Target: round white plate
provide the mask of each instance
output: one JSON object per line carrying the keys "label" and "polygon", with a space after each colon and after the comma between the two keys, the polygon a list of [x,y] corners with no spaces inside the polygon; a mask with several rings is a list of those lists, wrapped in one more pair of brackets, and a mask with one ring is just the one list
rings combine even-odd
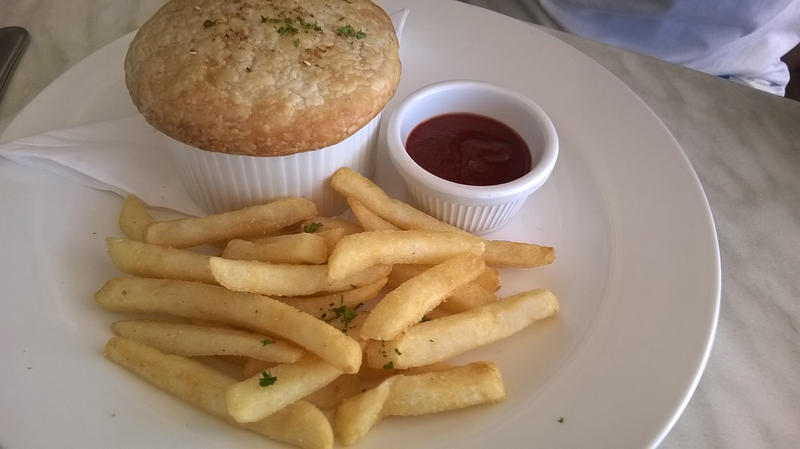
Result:
{"label": "round white plate", "polygon": [[[503,294],[542,286],[556,293],[562,304],[561,314],[503,341],[462,356],[461,360],[491,359],[501,365],[509,398],[500,404],[416,418],[389,418],[377,425],[356,447],[642,448],[656,446],[680,414],[699,380],[713,340],[720,299],[720,262],[715,230],[705,195],[684,153],[659,120],[623,83],[581,53],[529,25],[457,2],[383,1],[390,12],[407,4],[411,10],[402,42],[403,77],[392,106],[421,85],[452,78],[487,80],[525,93],[550,114],[560,135],[561,155],[552,178],[526,204],[520,216],[490,237],[543,243],[556,247],[556,263],[537,270],[502,270]],[[109,324],[118,317],[95,306],[91,296],[106,280],[119,275],[105,254],[104,237],[121,234],[116,223],[122,198],[0,160],[0,243],[0,355],[3,367],[0,393],[0,446],[7,449],[64,446],[91,448],[283,447],[226,425],[168,396],[102,358],[102,346],[110,335]],[[122,60],[131,36],[126,36],[93,54],[59,78],[24,109],[6,131],[3,140],[85,122],[127,115],[134,112],[123,86]],[[376,181],[392,194],[405,198],[402,184],[381,148]]]}

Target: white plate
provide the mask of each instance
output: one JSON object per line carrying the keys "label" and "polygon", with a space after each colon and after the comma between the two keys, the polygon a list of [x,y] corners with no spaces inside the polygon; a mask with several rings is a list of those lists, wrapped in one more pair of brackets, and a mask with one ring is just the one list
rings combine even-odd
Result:
{"label": "white plate", "polygon": [[[656,446],[680,414],[698,382],[713,340],[720,298],[719,254],[713,222],[701,187],[685,155],[657,117],[618,79],[576,50],[524,23],[455,2],[383,1],[388,11],[407,3],[411,10],[402,45],[403,77],[393,104],[419,86],[446,79],[473,78],[507,86],[529,95],[551,115],[561,139],[561,156],[550,182],[530,199],[518,219],[490,237],[546,243],[557,247],[557,262],[540,270],[503,272],[504,293],[541,286],[556,292],[562,303],[562,314],[501,342],[464,356],[463,360],[487,358],[499,363],[510,395],[504,403],[420,418],[391,418],[377,425],[357,448],[409,447],[420,448],[462,447],[635,448]],[[110,193],[95,191],[47,174],[0,161],[0,241],[3,249],[0,259],[0,355],[3,367],[0,388],[0,445],[6,449],[64,446],[92,448],[119,447],[256,447],[261,438],[232,428],[173,399],[102,358],[102,349],[115,316],[94,305],[91,294],[105,281],[118,275],[105,254],[103,237],[121,234],[115,222],[122,200]],[[130,35],[93,54],[59,78],[24,109],[6,131],[3,140],[47,130],[134,112],[122,84],[122,60]],[[376,180],[392,194],[406,196],[384,152],[380,155]],[[260,447],[280,447],[268,442]]]}

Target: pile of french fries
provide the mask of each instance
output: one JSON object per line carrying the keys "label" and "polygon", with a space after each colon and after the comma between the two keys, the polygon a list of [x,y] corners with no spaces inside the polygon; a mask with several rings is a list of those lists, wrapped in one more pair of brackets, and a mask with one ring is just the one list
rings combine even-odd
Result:
{"label": "pile of french fries", "polygon": [[[287,198],[218,215],[156,222],[146,205],[132,195],[126,199],[118,221],[127,238],[107,238],[108,250],[114,264],[129,276],[110,280],[95,295],[96,302],[106,309],[124,313],[157,315],[161,320],[124,320],[112,324],[114,335],[105,346],[106,357],[166,391],[234,425],[306,449],[332,449],[335,439],[348,446],[361,439],[380,420],[391,415],[422,415],[501,401],[507,395],[500,372],[494,362],[480,361],[461,366],[448,365],[449,358],[505,338],[559,311],[555,295],[540,288],[498,300],[499,276],[494,266],[535,267],[552,263],[554,249],[528,243],[488,241],[441,222],[396,199],[390,198],[375,184],[349,168],[342,168],[331,178],[331,186],[346,198],[359,224],[318,215],[314,203],[302,198]],[[209,356],[235,364],[242,374],[236,378],[209,365]]]}

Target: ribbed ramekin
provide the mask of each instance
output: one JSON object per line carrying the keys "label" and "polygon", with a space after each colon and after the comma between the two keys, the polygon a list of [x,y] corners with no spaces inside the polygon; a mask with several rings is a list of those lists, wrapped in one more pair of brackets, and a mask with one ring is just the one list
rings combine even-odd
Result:
{"label": "ribbed ramekin", "polygon": [[[439,219],[468,231],[479,234],[491,232],[507,224],[522,206],[530,194],[543,185],[553,171],[558,155],[558,139],[554,125],[545,112],[529,98],[515,91],[485,82],[466,80],[454,80],[433,84],[419,89],[404,100],[393,113],[388,124],[386,136],[390,158],[404,181],[417,207]],[[441,178],[420,167],[406,151],[405,144],[410,133],[418,124],[436,116],[450,113],[472,113],[487,116],[508,125],[522,137],[531,151],[532,170],[516,180],[492,186],[475,186],[456,183]]]}
{"label": "ribbed ramekin", "polygon": [[277,198],[289,196],[301,196],[312,200],[323,215],[334,216],[342,212],[346,206],[345,200],[330,188],[328,180],[339,167],[347,166],[370,178],[374,171],[374,161],[380,118],[379,114],[374,119],[348,138],[334,145],[316,150],[285,156],[252,156],[228,154],[201,150],[170,138],[167,147],[177,167],[188,193],[198,206],[208,213],[219,213],[269,201]]}

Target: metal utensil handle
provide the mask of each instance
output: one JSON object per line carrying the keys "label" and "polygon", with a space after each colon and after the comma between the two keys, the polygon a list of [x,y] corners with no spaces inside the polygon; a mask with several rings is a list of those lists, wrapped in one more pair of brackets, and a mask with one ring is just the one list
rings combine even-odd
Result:
{"label": "metal utensil handle", "polygon": [[27,30],[21,27],[12,26],[0,28],[0,101],[2,98],[6,87],[28,43],[30,36]]}

